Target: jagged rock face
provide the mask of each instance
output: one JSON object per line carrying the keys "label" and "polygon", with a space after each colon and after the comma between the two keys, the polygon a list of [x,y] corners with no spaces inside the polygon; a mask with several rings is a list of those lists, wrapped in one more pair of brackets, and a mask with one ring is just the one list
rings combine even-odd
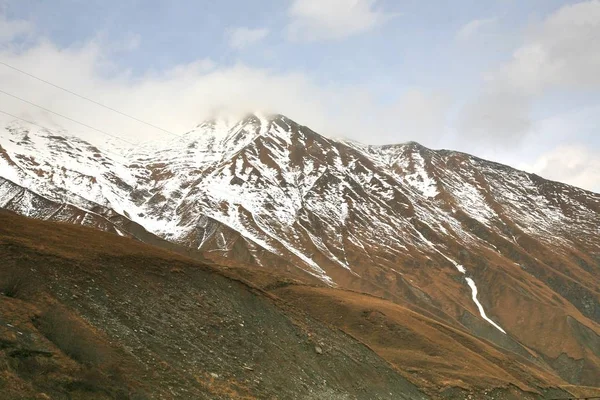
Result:
{"label": "jagged rock face", "polygon": [[[516,352],[525,353],[573,382],[600,386],[600,195],[551,181],[459,152],[430,150],[416,143],[385,146],[368,146],[352,142],[328,139],[283,116],[264,117],[252,115],[240,121],[208,121],[178,138],[130,149],[101,149],[79,139],[12,124],[0,133],[0,176],[29,193],[88,212],[94,207],[107,209],[165,239],[197,249],[216,262],[282,270],[301,278],[378,295],[429,313]],[[39,201],[25,212],[12,205],[13,210],[35,217],[49,218],[51,206]],[[6,196],[0,196],[0,207],[6,207]]]}

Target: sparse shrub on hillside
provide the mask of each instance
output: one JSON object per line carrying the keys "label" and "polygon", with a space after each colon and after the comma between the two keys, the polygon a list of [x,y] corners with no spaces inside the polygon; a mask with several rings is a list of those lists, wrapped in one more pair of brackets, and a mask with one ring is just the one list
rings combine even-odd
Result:
{"label": "sparse shrub on hillside", "polygon": [[31,378],[38,376],[43,376],[57,371],[59,367],[55,360],[48,356],[32,355],[28,355],[24,356],[13,356],[8,359],[11,368],[17,372],[19,376]]}
{"label": "sparse shrub on hillside", "polygon": [[75,376],[76,379],[69,383],[66,388],[72,391],[80,391],[94,393],[102,393],[111,394],[111,383],[109,377],[102,371],[98,367],[88,366],[79,371]]}
{"label": "sparse shrub on hillside", "polygon": [[35,322],[38,329],[44,336],[70,357],[81,364],[97,366],[110,362],[112,357],[112,349],[107,345],[98,340],[95,336],[91,327],[63,307],[55,307],[42,314]]}
{"label": "sparse shrub on hillside", "polygon": [[35,293],[41,286],[39,281],[31,269],[24,267],[20,267],[14,264],[10,265],[3,264],[5,265],[0,265],[0,294],[13,298],[26,299]]}

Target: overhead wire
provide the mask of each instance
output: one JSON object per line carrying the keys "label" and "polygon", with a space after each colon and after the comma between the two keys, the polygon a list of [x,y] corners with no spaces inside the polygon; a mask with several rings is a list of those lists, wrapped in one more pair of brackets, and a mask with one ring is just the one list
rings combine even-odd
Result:
{"label": "overhead wire", "polygon": [[[98,132],[108,136],[124,142],[134,146],[139,145],[136,143],[134,143],[119,136],[94,127],[80,121],[74,119],[65,115],[49,109],[22,98],[18,96],[0,89],[0,93],[5,95],[16,99],[58,116],[80,125]],[[28,121],[26,122],[33,123]]]}
{"label": "overhead wire", "polygon": [[[156,129],[175,137],[179,138],[183,137],[158,126],[135,117],[82,95],[15,67],[0,60],[0,64],[12,69],[32,78],[70,94],[125,117]],[[130,150],[139,147],[147,142],[135,143],[112,133],[106,131],[102,129],[96,128],[88,124],[47,108],[9,92],[0,89],[0,93],[13,98],[30,105],[80,125],[84,127],[121,141],[133,146]],[[40,124],[13,114],[6,111],[0,110],[0,113],[46,130],[52,133],[59,134],[56,129],[52,129]],[[103,149],[98,149],[103,153],[112,155],[121,159],[127,156],[124,154],[120,154]]]}
{"label": "overhead wire", "polygon": [[177,134],[153,124],[111,107],[92,99],[88,97],[77,93],[71,90],[51,82],[45,79],[39,77],[26,71],[20,69],[3,61],[0,60],[0,65],[4,66],[27,76],[58,89],[94,104],[138,122],[159,130],[172,136],[181,137],[181,135]]}
{"label": "overhead wire", "polygon": [[[11,117],[22,121],[46,130],[49,132],[54,133],[58,135],[61,134],[55,129],[49,128],[40,124],[26,119],[5,111],[1,110],[0,109],[0,113],[4,114]],[[97,149],[104,153],[119,157],[121,159],[125,158],[126,156],[124,154],[120,154],[104,149]],[[84,140],[77,137],[75,138],[82,140]],[[92,145],[91,143],[88,144]]]}

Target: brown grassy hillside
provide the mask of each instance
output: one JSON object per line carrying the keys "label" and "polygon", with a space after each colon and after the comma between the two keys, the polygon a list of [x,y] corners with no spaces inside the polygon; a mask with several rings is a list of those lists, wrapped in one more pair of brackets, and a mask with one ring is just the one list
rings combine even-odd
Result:
{"label": "brown grassy hillside", "polygon": [[[556,388],[567,384],[548,369],[445,324],[433,317],[378,298],[334,289],[293,283],[289,278],[240,269],[211,267],[177,254],[127,239],[83,227],[39,221],[0,211],[0,315],[0,398],[7,399],[323,399],[378,399],[463,398],[470,393],[478,398],[548,398],[568,396],[567,392]],[[569,393],[583,393],[584,388],[570,387]],[[252,281],[270,291],[256,288],[245,281]]]}

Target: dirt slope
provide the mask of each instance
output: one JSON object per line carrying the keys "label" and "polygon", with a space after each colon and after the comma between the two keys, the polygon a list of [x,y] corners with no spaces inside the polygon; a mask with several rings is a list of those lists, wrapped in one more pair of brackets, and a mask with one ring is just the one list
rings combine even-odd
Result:
{"label": "dirt slope", "polygon": [[125,238],[83,227],[33,220],[0,211],[0,325],[0,399],[29,399],[383,399],[470,398],[493,399],[563,398],[572,394],[593,393],[593,389],[571,387],[540,360],[516,354],[529,351],[518,344],[511,353],[444,322],[442,317],[371,296],[320,286],[307,286],[267,271],[211,267],[180,255]]}

